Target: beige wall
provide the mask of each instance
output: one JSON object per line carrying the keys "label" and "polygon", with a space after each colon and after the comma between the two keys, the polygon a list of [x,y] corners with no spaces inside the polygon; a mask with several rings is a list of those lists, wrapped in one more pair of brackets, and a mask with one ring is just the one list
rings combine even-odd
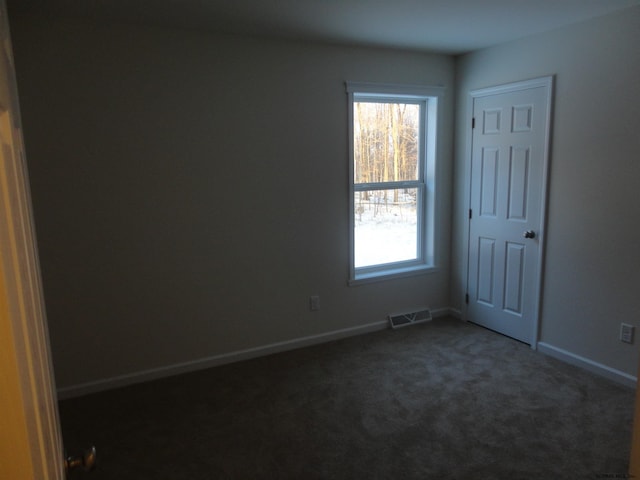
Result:
{"label": "beige wall", "polygon": [[457,64],[456,149],[452,271],[452,305],[461,307],[466,283],[465,227],[467,207],[463,196],[469,181],[465,173],[468,94],[473,89],[547,75],[556,75],[549,192],[546,254],[540,340],[550,346],[633,376],[638,364],[638,337],[635,345],[622,344],[618,339],[620,322],[627,322],[640,327],[640,253],[640,198],[637,191],[640,175],[640,6],[585,23],[473,53],[459,58]]}
{"label": "beige wall", "polygon": [[[383,321],[389,312],[412,306],[448,307],[454,60],[446,56],[265,40],[173,30],[103,25],[16,15],[11,21],[36,222],[57,382],[62,388],[227,353]],[[439,131],[442,189],[441,268],[437,273],[348,288],[348,224],[347,105],[344,80],[445,85],[444,122]],[[310,313],[307,300],[312,293],[321,295],[321,311]]]}
{"label": "beige wall", "polygon": [[[638,208],[640,88],[640,8],[633,8],[596,20],[458,57],[246,38],[173,30],[103,25],[30,16],[12,16],[12,29],[44,282],[58,385],[65,387],[382,321],[389,312],[416,305],[461,308],[465,287],[465,152],[468,90],[551,74],[556,77],[541,342],[629,375],[635,375],[639,348],[618,342],[620,321],[640,326],[640,310],[636,301],[640,285]],[[440,271],[433,274],[348,288],[347,152],[345,80],[445,85],[444,122],[440,130],[442,227]],[[322,311],[308,311],[308,296],[320,294]],[[457,136],[453,140],[454,91]],[[450,160],[455,147],[455,177]]]}

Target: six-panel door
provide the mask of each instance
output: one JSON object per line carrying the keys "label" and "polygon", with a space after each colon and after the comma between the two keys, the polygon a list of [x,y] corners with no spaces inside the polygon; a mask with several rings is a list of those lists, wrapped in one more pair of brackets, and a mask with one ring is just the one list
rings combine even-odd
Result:
{"label": "six-panel door", "polygon": [[473,113],[475,120],[472,142],[471,177],[471,210],[469,248],[469,270],[468,287],[469,301],[467,316],[469,320],[530,344],[533,340],[538,296],[540,237],[544,199],[544,173],[547,144],[548,86],[535,86],[514,91],[478,96],[473,100]]}

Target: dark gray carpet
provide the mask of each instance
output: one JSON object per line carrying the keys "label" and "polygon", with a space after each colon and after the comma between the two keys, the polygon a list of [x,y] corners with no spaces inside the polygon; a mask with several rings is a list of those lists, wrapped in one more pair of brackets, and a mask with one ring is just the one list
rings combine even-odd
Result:
{"label": "dark gray carpet", "polygon": [[91,479],[172,479],[594,479],[622,475],[628,470],[634,391],[532,351],[528,346],[471,324],[445,319],[393,331],[389,330],[61,402],[60,410],[66,447],[70,451],[94,442],[98,450],[99,464]]}

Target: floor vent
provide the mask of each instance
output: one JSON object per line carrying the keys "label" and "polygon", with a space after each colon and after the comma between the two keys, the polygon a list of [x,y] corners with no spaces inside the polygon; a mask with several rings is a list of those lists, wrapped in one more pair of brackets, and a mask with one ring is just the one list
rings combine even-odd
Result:
{"label": "floor vent", "polygon": [[389,315],[389,319],[391,327],[395,329],[398,328],[428,321],[432,320],[432,316],[429,308],[419,309],[419,310],[402,313],[397,314]]}

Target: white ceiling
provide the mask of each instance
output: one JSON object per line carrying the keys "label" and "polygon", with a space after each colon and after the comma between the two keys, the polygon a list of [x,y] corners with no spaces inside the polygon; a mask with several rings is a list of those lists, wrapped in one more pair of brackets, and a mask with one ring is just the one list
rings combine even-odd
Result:
{"label": "white ceiling", "polygon": [[108,22],[119,22],[257,35],[265,35],[296,39],[306,39],[337,43],[378,46],[459,54],[579,22],[621,9],[640,4],[640,0],[7,0],[10,15],[25,12],[36,12],[51,15],[86,17]]}

